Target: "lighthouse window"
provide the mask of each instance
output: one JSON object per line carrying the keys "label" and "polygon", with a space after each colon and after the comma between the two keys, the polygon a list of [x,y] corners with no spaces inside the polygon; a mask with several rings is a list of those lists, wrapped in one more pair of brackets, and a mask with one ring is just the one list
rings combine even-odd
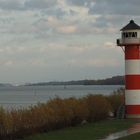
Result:
{"label": "lighthouse window", "polygon": [[125,33],[122,33],[122,38],[125,38]]}
{"label": "lighthouse window", "polygon": [[137,32],[133,32],[132,35],[132,37],[137,37]]}
{"label": "lighthouse window", "polygon": [[122,33],[122,38],[132,38],[130,37],[136,38],[137,36],[137,32],[126,32]]}
{"label": "lighthouse window", "polygon": [[129,33],[125,33],[125,36],[126,38],[129,37]]}
{"label": "lighthouse window", "polygon": [[128,37],[132,37],[133,36],[133,32],[128,32]]}

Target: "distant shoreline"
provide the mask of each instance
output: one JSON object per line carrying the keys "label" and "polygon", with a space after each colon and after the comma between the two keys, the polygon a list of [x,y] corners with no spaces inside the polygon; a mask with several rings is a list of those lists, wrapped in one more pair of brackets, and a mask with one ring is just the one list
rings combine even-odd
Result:
{"label": "distant shoreline", "polygon": [[65,85],[63,86],[70,85],[124,85],[124,76],[115,76],[113,77],[104,79],[94,80],[86,80],[88,79],[84,80],[79,80],[75,81],[77,80],[73,81],[75,80],[71,81],[59,81],[45,82],[33,83],[25,84],[25,86],[40,86],[55,85]]}

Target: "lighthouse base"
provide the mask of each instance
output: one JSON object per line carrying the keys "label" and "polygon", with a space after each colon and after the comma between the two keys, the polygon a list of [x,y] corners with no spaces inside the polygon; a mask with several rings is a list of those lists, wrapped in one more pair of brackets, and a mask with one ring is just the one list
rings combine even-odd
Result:
{"label": "lighthouse base", "polygon": [[[140,120],[140,104],[136,104],[138,105],[127,105],[125,106],[125,110],[126,116],[125,114],[126,118],[131,118],[138,119],[139,118]],[[135,98],[138,99],[140,98]],[[137,97],[137,96],[136,95],[136,97]]]}
{"label": "lighthouse base", "polygon": [[126,114],[126,119],[140,119],[140,114],[130,114],[132,115],[128,114],[130,115]]}

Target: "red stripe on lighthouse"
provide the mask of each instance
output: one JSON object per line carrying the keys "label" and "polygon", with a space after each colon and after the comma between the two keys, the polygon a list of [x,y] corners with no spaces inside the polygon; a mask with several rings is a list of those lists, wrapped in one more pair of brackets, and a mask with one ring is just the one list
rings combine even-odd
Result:
{"label": "red stripe on lighthouse", "polygon": [[132,46],[134,45],[125,47],[125,57],[126,61],[128,59],[140,59],[140,51],[139,46],[136,45]]}
{"label": "red stripe on lighthouse", "polygon": [[126,114],[140,114],[140,105],[126,105]]}
{"label": "red stripe on lighthouse", "polygon": [[140,75],[127,75],[125,76],[126,88],[128,90],[135,90],[140,89]]}

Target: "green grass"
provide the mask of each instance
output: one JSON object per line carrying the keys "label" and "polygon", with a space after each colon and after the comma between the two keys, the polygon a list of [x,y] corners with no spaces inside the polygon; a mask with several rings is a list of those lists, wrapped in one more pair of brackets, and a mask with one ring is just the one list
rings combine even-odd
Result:
{"label": "green grass", "polygon": [[123,138],[117,139],[120,140],[140,140],[140,133],[135,133],[137,134],[133,134],[129,136],[127,136]]}
{"label": "green grass", "polygon": [[72,127],[59,130],[46,133],[34,135],[26,138],[23,140],[94,140],[102,138],[106,136],[111,133],[123,130],[128,128],[131,127],[132,124],[136,123],[136,121],[130,120],[106,120],[108,121],[104,121],[88,124],[87,124],[83,126]]}

